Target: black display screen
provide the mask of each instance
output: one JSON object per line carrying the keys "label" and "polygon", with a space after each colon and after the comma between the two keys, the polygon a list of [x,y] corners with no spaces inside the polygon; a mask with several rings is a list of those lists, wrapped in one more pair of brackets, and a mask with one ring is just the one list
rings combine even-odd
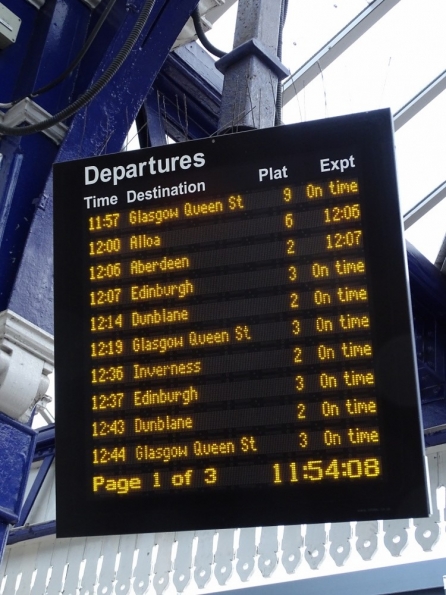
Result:
{"label": "black display screen", "polygon": [[183,530],[421,516],[428,512],[406,266],[397,191],[390,112],[383,111],[250,132],[60,164],[54,167],[56,396],[57,430],[57,529],[60,536]]}

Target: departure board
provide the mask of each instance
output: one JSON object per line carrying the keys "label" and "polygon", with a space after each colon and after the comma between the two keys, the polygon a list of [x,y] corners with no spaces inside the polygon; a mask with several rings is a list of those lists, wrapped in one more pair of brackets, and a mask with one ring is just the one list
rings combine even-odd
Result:
{"label": "departure board", "polygon": [[54,168],[55,312],[57,449],[57,531],[59,536],[208,529],[420,516],[428,514],[417,377],[413,346],[406,263],[398,201],[390,111],[382,111],[230,135],[58,164]]}

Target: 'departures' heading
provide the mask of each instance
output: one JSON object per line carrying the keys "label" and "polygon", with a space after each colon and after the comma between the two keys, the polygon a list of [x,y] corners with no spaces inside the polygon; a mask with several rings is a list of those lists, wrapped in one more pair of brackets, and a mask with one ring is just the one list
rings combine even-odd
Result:
{"label": "'departures' heading", "polygon": [[200,152],[192,156],[188,155],[176,156],[159,159],[152,157],[147,161],[143,161],[136,163],[131,163],[125,166],[121,165],[115,166],[111,168],[107,167],[100,169],[93,165],[84,167],[85,175],[85,185],[92,185],[100,182],[107,183],[112,181],[113,185],[117,185],[120,180],[167,173],[182,170],[187,170],[192,167],[197,168],[202,168],[205,164],[205,157],[204,153]]}

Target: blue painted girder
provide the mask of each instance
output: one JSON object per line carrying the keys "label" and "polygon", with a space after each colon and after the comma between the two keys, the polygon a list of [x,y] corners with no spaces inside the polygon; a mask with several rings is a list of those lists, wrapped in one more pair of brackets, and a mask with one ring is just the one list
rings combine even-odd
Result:
{"label": "blue painted girder", "polygon": [[1,455],[0,476],[0,561],[9,530],[10,525],[18,522],[30,467],[33,457],[36,438],[36,432],[30,428],[0,413],[0,451]]}
{"label": "blue painted girder", "polygon": [[223,82],[223,75],[215,68],[213,58],[202,49],[197,43],[193,42],[179,48],[169,54],[163,67],[154,83],[159,114],[159,119],[163,124],[166,131],[177,142],[188,140],[208,137],[216,133],[219,119]]}
{"label": "blue painted girder", "polygon": [[[21,19],[21,25],[16,42],[0,52],[0,102],[8,102],[19,99],[51,81],[62,72],[73,59],[82,46],[89,29],[90,21],[97,19],[97,15],[91,11],[85,3],[68,0],[47,0],[38,11],[30,2],[14,0],[1,0],[4,5]],[[72,76],[63,81],[54,91],[42,96],[39,104],[47,110],[54,112],[65,106],[73,92],[76,78]],[[99,8],[97,12],[103,12]]]}
{"label": "blue painted girder", "polygon": [[[21,237],[22,250],[15,246],[15,260],[3,258],[2,269],[0,310],[8,308],[49,332],[53,333],[52,226],[52,177],[50,167],[52,162],[64,161],[120,151],[127,133],[167,56],[173,44],[198,0],[156,0],[146,28],[126,61],[110,83],[93,99],[89,105],[74,116],[68,132],[56,156],[53,149],[45,151],[41,145],[24,155],[23,162],[32,162],[32,170],[27,169],[25,178],[39,177],[39,192],[35,187],[31,195],[23,190],[20,197],[29,209],[33,203],[37,205],[27,237]],[[144,0],[134,0],[126,5],[125,17],[106,47],[97,48],[97,67],[93,75],[93,80],[97,79],[123,45],[131,30]],[[17,216],[16,204],[20,201],[14,190],[11,194],[8,220]],[[85,72],[81,69],[78,75],[78,86],[84,88]],[[42,142],[52,143],[40,133],[30,138]],[[12,241],[13,230],[8,227],[9,238],[4,237],[4,241]],[[1,142],[15,144],[11,139],[6,138]],[[123,3],[118,1],[122,12]]]}
{"label": "blue painted girder", "polygon": [[[4,0],[4,4],[22,20],[17,42],[0,52],[0,102],[9,102],[18,100],[48,83],[63,72],[81,48],[88,33],[89,24],[98,18],[84,3],[67,0],[47,0],[39,11],[26,1]],[[42,133],[26,137],[0,137],[0,152],[2,156],[0,173],[0,312],[8,307],[11,291],[23,253],[24,247],[40,196],[58,150],[57,145]],[[76,77],[74,72],[53,90],[38,99],[38,104],[51,113],[55,113],[69,103],[74,91]]]}

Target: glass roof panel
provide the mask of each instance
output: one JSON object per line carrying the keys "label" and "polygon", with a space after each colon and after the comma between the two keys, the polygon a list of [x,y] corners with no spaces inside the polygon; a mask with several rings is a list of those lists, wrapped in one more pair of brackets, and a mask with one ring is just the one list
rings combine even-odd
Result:
{"label": "glass roof panel", "polygon": [[[443,92],[400,129],[395,133],[397,163],[398,169],[401,206],[403,214],[425,197],[446,180],[446,92]],[[443,231],[446,231],[446,218],[443,219],[444,227]]]}
{"label": "glass roof panel", "polygon": [[[386,107],[390,107],[394,113],[405,104],[443,71],[446,66],[446,37],[444,33],[444,24],[446,20],[446,2],[442,0],[430,0],[428,12],[417,0],[406,0],[400,2],[361,37],[299,94],[300,113],[307,112],[306,119],[314,119]],[[293,100],[285,108],[288,113],[297,100]],[[287,113],[287,121],[292,121],[293,115]]]}
{"label": "glass roof panel", "polygon": [[[428,7],[417,0],[404,0],[395,5],[391,10],[283,108],[285,123],[311,120],[388,107],[395,113],[446,69],[446,37],[443,32],[446,19],[446,2],[442,0],[430,0]],[[397,132],[395,136],[402,212],[406,212],[446,179],[446,92],[443,92]],[[444,213],[445,206],[441,203],[435,210],[437,217],[431,216],[413,226],[406,237],[433,261],[446,229]],[[313,21],[318,19],[319,35],[326,20],[323,16],[312,16]],[[303,33],[311,41],[311,26],[307,21],[307,31]],[[326,28],[331,30],[325,41],[333,36],[331,22]],[[289,45],[283,59],[285,63],[290,51]],[[302,66],[303,59],[293,70]],[[330,14],[336,14],[334,7]]]}
{"label": "glass roof panel", "polygon": [[[317,0],[317,2],[305,0],[289,0],[287,16],[283,39],[283,63],[293,72],[307,60],[341,29],[347,25],[355,16],[371,3],[365,0]],[[220,49],[227,52],[232,50],[238,3],[236,3],[219,19],[207,33],[209,40]],[[324,26],[319,26],[322,22]]]}
{"label": "glass roof panel", "polygon": [[[405,0],[399,2],[318,77],[325,79],[325,89],[330,95],[331,111],[336,111],[336,115],[366,109],[388,106],[394,111],[400,108],[445,69],[446,39],[444,32],[444,24],[446,20],[446,3],[442,0],[429,0],[429,11],[425,4],[415,0]],[[319,25],[331,30],[331,24],[320,18]],[[283,56],[285,64],[289,67],[290,52]],[[332,38],[327,34],[324,41],[317,49]],[[303,65],[303,59],[293,70]]]}
{"label": "glass roof panel", "polygon": [[365,0],[319,0],[315,1],[301,0],[289,0],[288,9],[283,38],[283,62],[293,73],[353,19],[371,3]]}

